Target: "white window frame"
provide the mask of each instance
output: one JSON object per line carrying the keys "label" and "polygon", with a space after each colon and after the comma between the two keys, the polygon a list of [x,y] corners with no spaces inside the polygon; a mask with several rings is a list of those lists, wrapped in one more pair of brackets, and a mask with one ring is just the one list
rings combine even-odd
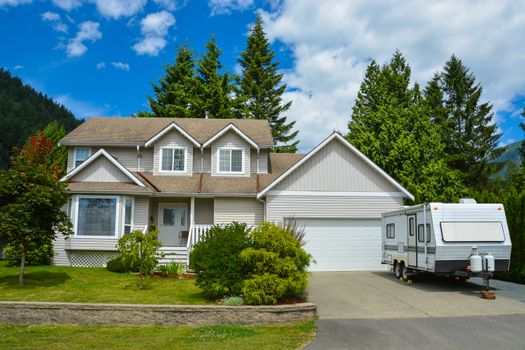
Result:
{"label": "white window frame", "polygon": [[[243,174],[245,171],[245,150],[244,148],[234,147],[220,147],[217,149],[216,156],[216,170],[218,174]],[[241,171],[221,171],[220,168],[220,154],[221,150],[229,150],[230,152],[230,168],[231,170],[232,159],[231,155],[231,151],[236,150],[240,150],[242,159],[241,166]]]}
{"label": "white window frame", "polygon": [[[75,147],[74,150],[73,164],[73,168],[75,168],[79,166],[89,158],[92,154],[92,149],[89,147]],[[88,150],[88,157],[79,164],[77,166],[77,150],[78,150],[81,149]]]}
{"label": "white window frame", "polygon": [[[186,173],[188,168],[188,156],[187,147],[162,147],[161,149],[160,147],[159,162],[159,172],[168,173]],[[163,170],[162,162],[163,160],[163,154],[166,149],[174,150],[178,149],[184,151],[184,170]],[[172,160],[172,167],[173,165],[173,158]]]}
{"label": "white window frame", "polygon": [[[119,223],[121,216],[121,196],[97,195],[77,195],[75,199],[75,204],[76,211],[75,209],[74,228],[73,227],[74,233],[73,237],[77,238],[90,239],[94,238],[97,239],[114,239],[119,237]],[[115,228],[115,232],[114,236],[96,236],[78,235],[78,225],[79,205],[80,199],[84,198],[93,198],[112,199],[116,199]]]}
{"label": "white window frame", "polygon": [[134,219],[135,201],[134,197],[126,196],[123,197],[122,212],[122,231],[121,235],[122,237],[125,233],[125,229],[126,225],[125,221],[126,217],[126,211],[125,213],[126,207],[126,201],[131,201],[131,212],[130,229],[130,233],[133,232],[134,228]]}

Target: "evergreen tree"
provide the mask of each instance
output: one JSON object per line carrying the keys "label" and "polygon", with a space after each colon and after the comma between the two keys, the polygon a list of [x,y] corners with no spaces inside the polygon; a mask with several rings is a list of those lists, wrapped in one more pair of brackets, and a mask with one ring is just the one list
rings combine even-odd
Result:
{"label": "evergreen tree", "polygon": [[[525,137],[524,140],[522,140],[520,148],[521,160],[521,166],[525,168]],[[525,123],[521,122],[520,123],[520,127],[525,133]],[[522,119],[523,118],[525,118],[525,106],[521,114]]]}
{"label": "evergreen tree", "polygon": [[291,107],[291,102],[283,103],[282,96],[287,86],[281,83],[283,75],[277,72],[278,63],[274,61],[275,55],[264,32],[261,18],[258,16],[249,36],[246,49],[238,60],[242,70],[242,76],[239,80],[237,93],[239,112],[244,118],[267,119],[271,126],[273,138],[277,144],[275,151],[296,153],[298,143],[295,139],[299,131],[293,131],[295,121],[287,123],[287,117],[282,115]]}
{"label": "evergreen tree", "polygon": [[233,118],[233,113],[232,100],[231,95],[233,88],[231,83],[232,79],[228,73],[219,73],[223,67],[220,58],[222,52],[217,46],[213,35],[210,40],[206,45],[207,51],[198,63],[197,70],[198,75],[197,94],[199,102],[197,109],[197,117],[224,118]]}
{"label": "evergreen tree", "polygon": [[450,167],[459,171],[462,177],[464,184],[471,188],[480,188],[487,185],[491,175],[497,172],[500,168],[495,164],[489,164],[489,160],[496,158],[503,151],[496,146],[501,135],[497,133],[497,125],[493,123],[493,116],[492,105],[487,102],[481,104],[480,100],[483,90],[473,75],[460,59],[453,55],[445,65],[439,79],[434,78],[426,91],[431,91],[436,89],[435,85],[439,85],[444,97],[442,106],[438,103],[434,105],[433,115],[439,116],[433,120],[441,129],[441,134],[445,147],[445,158]]}
{"label": "evergreen tree", "polygon": [[438,129],[431,123],[429,111],[418,85],[410,86],[411,70],[402,54],[397,50],[389,63],[380,67],[373,59],[369,65],[352,111],[352,118],[348,125],[349,131],[347,138],[351,143],[414,194],[416,203],[435,200],[446,201],[457,199],[463,192],[457,173],[451,170],[442,159],[443,146],[438,135]]}
{"label": "evergreen tree", "polygon": [[152,113],[144,112],[139,113],[139,116],[146,117],[150,116],[155,117],[196,117],[195,114],[201,104],[197,99],[195,72],[195,64],[193,60],[193,55],[190,49],[180,46],[174,64],[165,66],[166,72],[159,82],[159,85],[152,84],[155,96],[155,98],[148,96],[149,103]]}
{"label": "evergreen tree", "polygon": [[18,148],[24,145],[29,136],[45,127],[53,120],[57,120],[65,127],[66,131],[70,131],[81,123],[70,111],[47,96],[36,91],[30,86],[25,84],[18,78],[13,76],[6,70],[0,67],[0,168],[8,168],[13,148]]}

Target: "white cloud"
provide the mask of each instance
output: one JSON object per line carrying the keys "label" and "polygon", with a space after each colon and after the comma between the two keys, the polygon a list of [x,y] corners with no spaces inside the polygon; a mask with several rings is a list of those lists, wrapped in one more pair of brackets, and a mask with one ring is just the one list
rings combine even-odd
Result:
{"label": "white cloud", "polygon": [[13,68],[13,70],[20,70],[26,68],[22,65],[15,65]]}
{"label": "white cloud", "polygon": [[66,11],[69,11],[75,9],[79,7],[83,4],[83,0],[53,0],[53,4],[58,7]]}
{"label": "white cloud", "polygon": [[98,40],[102,37],[102,33],[99,30],[99,23],[90,21],[85,21],[87,22],[83,22],[78,26],[79,30],[74,38],[70,39],[66,47],[66,50],[68,57],[78,57],[83,55],[87,50],[87,48],[84,44],[85,41],[89,41],[94,42]]}
{"label": "white cloud", "polygon": [[27,4],[32,3],[32,0],[0,0],[0,8],[6,6],[15,6]]}
{"label": "white cloud", "polygon": [[211,10],[211,16],[218,15],[226,14],[230,14],[232,10],[236,10],[241,11],[245,10],[254,5],[254,0],[208,0],[208,5]]}
{"label": "white cloud", "polygon": [[66,33],[68,33],[68,26],[64,23],[63,23],[61,18],[60,15],[54,12],[53,12],[48,11],[41,14],[41,17],[43,21],[52,23],[53,29],[54,30],[58,32]]}
{"label": "white cloud", "polygon": [[142,39],[132,47],[138,55],[147,55],[156,56],[166,46],[167,42],[164,36],[167,36],[169,28],[175,25],[175,19],[173,15],[166,11],[160,11],[160,12],[148,14],[145,18],[141,20],[141,29]]}
{"label": "white cloud", "polygon": [[82,119],[93,116],[100,116],[108,114],[110,112],[110,108],[107,106],[97,106],[87,102],[76,99],[69,94],[63,94],[55,97],[54,96],[54,100],[63,105],[73,113],[77,118]]}
{"label": "white cloud", "polygon": [[154,3],[163,8],[169,11],[173,11],[177,9],[177,1],[175,0],[154,0]]}
{"label": "white cloud", "polygon": [[111,62],[111,65],[115,68],[120,70],[129,71],[130,69],[130,65],[128,63],[116,62]]}
{"label": "white cloud", "polygon": [[136,14],[141,11],[145,5],[147,1],[145,0],[94,0],[96,6],[99,13],[103,16],[108,18],[117,19],[121,17],[129,17]]}
{"label": "white cloud", "polygon": [[350,118],[352,107],[369,60],[375,58],[382,63],[389,60],[395,49],[400,49],[406,56],[412,68],[413,79],[424,85],[435,71],[439,70],[452,54],[456,54],[470,68],[484,88],[484,98],[491,101],[498,110],[508,109],[515,94],[525,94],[525,48],[519,44],[525,31],[525,2],[499,1],[473,2],[452,0],[435,2],[415,1],[392,2],[317,0],[286,1],[273,13],[261,12],[265,25],[265,29],[271,39],[283,42],[292,50],[294,59],[293,68],[285,73],[284,79],[289,88],[284,97],[294,102],[288,113],[289,119],[297,121],[296,127],[300,129],[301,151],[308,150],[334,129],[346,132],[346,125]]}
{"label": "white cloud", "polygon": [[106,63],[104,62],[100,62],[96,64],[96,68],[98,69],[102,69],[106,67]]}

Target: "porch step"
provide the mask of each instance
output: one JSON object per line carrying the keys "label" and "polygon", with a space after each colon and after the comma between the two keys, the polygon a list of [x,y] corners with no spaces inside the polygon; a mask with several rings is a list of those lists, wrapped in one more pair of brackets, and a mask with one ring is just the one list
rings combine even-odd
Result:
{"label": "porch step", "polygon": [[186,247],[163,247],[159,249],[159,252],[163,253],[164,255],[165,256],[159,259],[159,264],[167,264],[173,262],[177,262],[181,263],[186,264],[187,262],[188,251]]}

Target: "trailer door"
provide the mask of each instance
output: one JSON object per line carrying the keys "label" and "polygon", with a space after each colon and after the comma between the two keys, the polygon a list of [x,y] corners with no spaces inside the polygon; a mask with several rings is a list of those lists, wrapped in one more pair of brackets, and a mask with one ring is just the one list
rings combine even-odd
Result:
{"label": "trailer door", "polygon": [[416,220],[416,215],[407,215],[408,224],[407,222],[408,234],[407,236],[408,238],[408,266],[413,267],[417,267],[417,246],[416,229],[417,225]]}

